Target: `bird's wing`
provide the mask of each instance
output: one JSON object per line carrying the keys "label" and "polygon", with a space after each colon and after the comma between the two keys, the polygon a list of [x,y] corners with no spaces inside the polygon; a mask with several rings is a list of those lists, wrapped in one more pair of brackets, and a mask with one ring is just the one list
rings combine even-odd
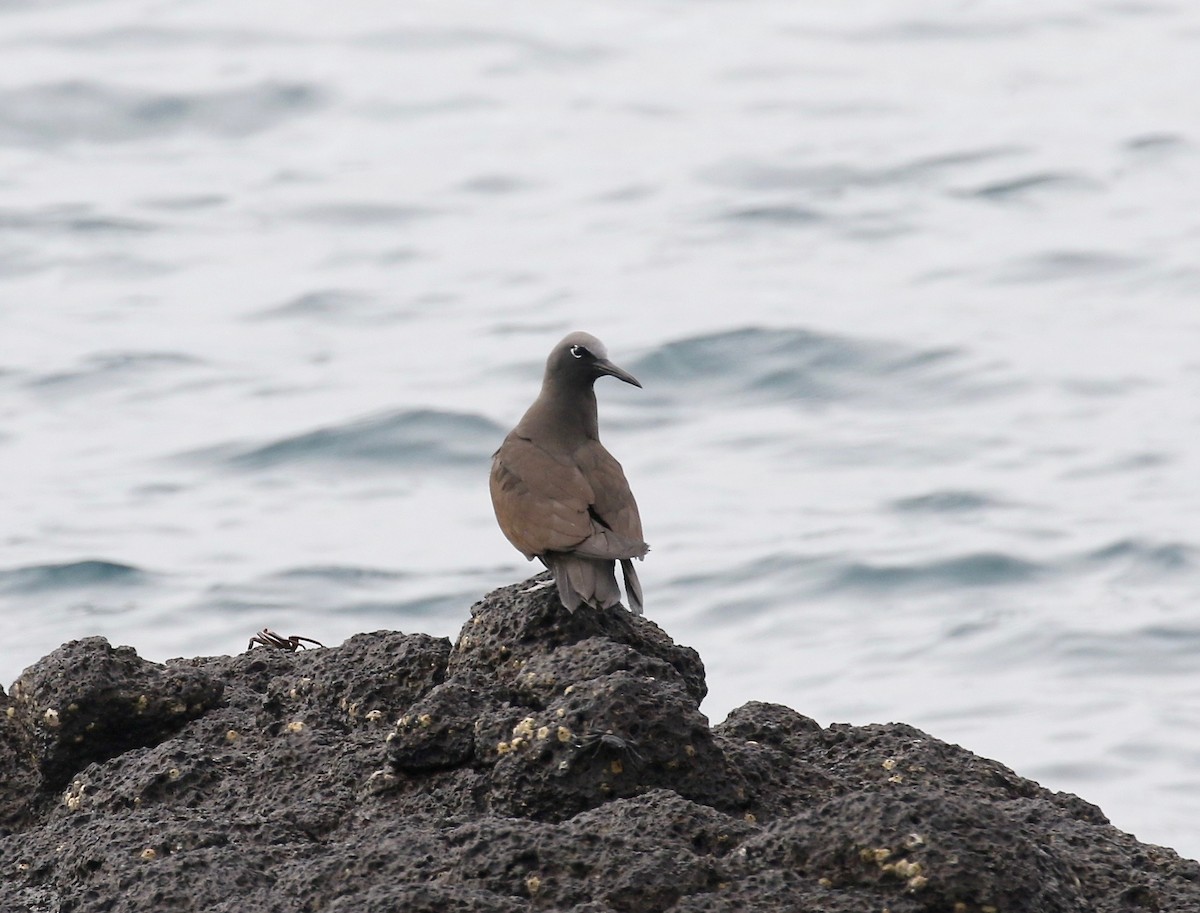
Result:
{"label": "bird's wing", "polygon": [[575,463],[594,495],[590,508],[597,527],[590,540],[576,548],[577,553],[606,558],[621,558],[642,557],[648,549],[644,541],[638,508],[620,463],[597,441],[591,440],[577,450],[574,456]]}
{"label": "bird's wing", "polygon": [[593,535],[594,525],[588,510],[593,500],[593,490],[577,466],[556,459],[527,439],[512,432],[494,455],[490,480],[490,490],[497,519],[504,534],[528,559],[549,551],[570,551]]}

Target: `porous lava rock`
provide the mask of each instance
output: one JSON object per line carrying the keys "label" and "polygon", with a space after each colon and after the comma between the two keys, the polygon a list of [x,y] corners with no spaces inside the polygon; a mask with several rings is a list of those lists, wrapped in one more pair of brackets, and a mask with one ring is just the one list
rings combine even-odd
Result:
{"label": "porous lava rock", "polygon": [[271,649],[153,664],[95,637],[70,643],[31,667],[0,701],[0,913],[132,913],[138,911],[405,913],[726,913],[786,911],[928,913],[1117,913],[1200,910],[1200,865],[1120,832],[1084,799],[1046,790],[1002,766],[902,724],[827,727],[780,705],[751,702],[712,727],[698,708],[706,689],[701,659],[648,621],[618,610],[565,612],[551,588],[530,589],[533,581],[497,591],[476,604],[456,641],[387,631],[358,635],[337,647],[289,653]]}
{"label": "porous lava rock", "polygon": [[39,775],[49,787],[60,786],[73,772],[93,761],[103,760],[141,746],[155,744],[212,708],[222,696],[223,684],[200,670],[163,667],[141,659],[131,647],[112,647],[102,637],[72,641],[27,669],[11,688],[10,716],[23,735],[19,743],[31,756]]}

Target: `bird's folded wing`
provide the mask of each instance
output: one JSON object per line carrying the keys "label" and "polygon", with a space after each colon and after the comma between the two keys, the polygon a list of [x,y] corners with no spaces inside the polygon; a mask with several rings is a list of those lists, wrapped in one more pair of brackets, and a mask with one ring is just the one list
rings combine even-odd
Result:
{"label": "bird's folded wing", "polygon": [[597,441],[590,441],[575,452],[574,460],[590,489],[594,493],[591,508],[596,519],[627,545],[621,549],[621,554],[607,554],[602,557],[620,558],[641,557],[646,551],[638,508],[620,463]]}
{"label": "bird's folded wing", "polygon": [[597,523],[593,523],[593,534],[573,548],[573,553],[582,557],[613,560],[635,558],[642,558],[650,549],[645,542],[624,537]]}
{"label": "bird's folded wing", "polygon": [[507,538],[529,558],[550,551],[570,551],[593,534],[593,522],[588,510],[593,498],[592,489],[577,467],[557,460],[531,442],[511,433],[494,456],[490,484],[492,497],[498,521]]}

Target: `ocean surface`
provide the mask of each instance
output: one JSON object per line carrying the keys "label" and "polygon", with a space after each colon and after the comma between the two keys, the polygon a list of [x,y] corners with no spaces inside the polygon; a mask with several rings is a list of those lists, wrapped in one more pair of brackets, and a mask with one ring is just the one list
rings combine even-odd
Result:
{"label": "ocean surface", "polygon": [[1179,2],[648,0],[380,3],[0,0],[0,683],[68,639],[101,634],[152,659],[240,651],[262,626],[335,644],[353,633],[387,628],[455,636],[476,598],[535,571],[497,532],[486,488],[489,456],[537,392],[545,353],[570,329],[592,331],[645,387],[599,382],[602,434],[634,485],[652,551],[641,568],[648,616],[706,660],[711,720],[750,699],[783,702],[822,722],[905,721],[1100,805],[1121,829],[1200,856],[1200,92],[1200,5]]}

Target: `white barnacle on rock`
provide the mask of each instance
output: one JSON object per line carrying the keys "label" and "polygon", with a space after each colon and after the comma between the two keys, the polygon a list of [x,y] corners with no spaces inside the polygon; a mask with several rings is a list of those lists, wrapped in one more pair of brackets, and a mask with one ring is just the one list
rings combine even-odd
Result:
{"label": "white barnacle on rock", "polygon": [[432,715],[425,713],[418,716],[418,722],[421,727],[427,728],[432,725],[433,720]]}
{"label": "white barnacle on rock", "polygon": [[890,771],[895,769],[897,765],[897,761],[893,758],[890,757],[883,760],[882,765],[883,769]]}
{"label": "white barnacle on rock", "polygon": [[285,728],[290,733],[299,733],[305,729],[305,723],[300,720],[296,720],[289,722]]}
{"label": "white barnacle on rock", "polygon": [[561,743],[567,743],[573,740],[574,736],[571,730],[564,726],[557,726],[557,740]]}
{"label": "white barnacle on rock", "polygon": [[134,706],[137,713],[140,714],[144,712],[149,706],[149,697],[143,693],[137,699]]}
{"label": "white barnacle on rock", "polygon": [[53,708],[48,708],[43,715],[44,722],[50,729],[58,728],[60,724],[58,711]]}
{"label": "white barnacle on rock", "polygon": [[536,733],[536,738],[540,741],[546,740],[549,736],[550,728],[549,726],[540,726]]}
{"label": "white barnacle on rock", "polygon": [[168,770],[167,775],[169,780],[178,780],[181,776],[181,771],[177,768],[173,767]]}
{"label": "white barnacle on rock", "polygon": [[371,710],[365,716],[366,720],[371,723],[378,723],[383,717],[383,712],[379,710]]}
{"label": "white barnacle on rock", "polygon": [[512,731],[513,736],[528,739],[532,737],[534,733],[534,727],[535,721],[533,717],[526,717],[514,726]]}
{"label": "white barnacle on rock", "polygon": [[381,768],[373,771],[364,783],[364,790],[371,792],[383,792],[396,783],[398,779],[394,772],[386,768]]}
{"label": "white barnacle on rock", "polygon": [[147,847],[141,852],[140,857],[143,861],[154,861],[157,857],[157,851],[152,848]]}
{"label": "white barnacle on rock", "polygon": [[86,790],[86,784],[81,781],[77,780],[73,782],[64,795],[64,805],[71,811],[77,811],[82,807]]}
{"label": "white barnacle on rock", "polygon": [[922,874],[922,867],[920,863],[911,861],[907,859],[901,859],[893,863],[891,867],[895,874],[900,877],[906,879]]}

